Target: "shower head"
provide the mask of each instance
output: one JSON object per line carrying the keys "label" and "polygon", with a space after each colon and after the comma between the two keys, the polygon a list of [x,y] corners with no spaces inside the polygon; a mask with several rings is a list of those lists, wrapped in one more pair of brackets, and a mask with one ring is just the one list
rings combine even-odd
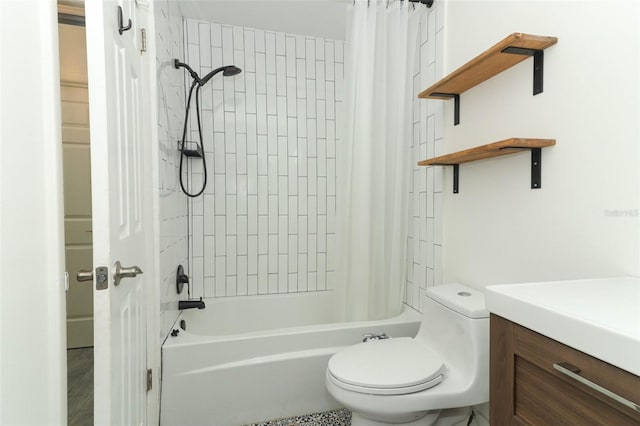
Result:
{"label": "shower head", "polygon": [[199,84],[200,87],[206,84],[212,77],[220,72],[223,72],[223,76],[227,77],[230,76],[234,76],[241,73],[241,69],[233,65],[227,65],[229,66],[224,66],[216,69],[212,71],[200,79]]}
{"label": "shower head", "polygon": [[223,72],[223,76],[227,77],[228,76],[234,76],[239,74],[243,71],[241,69],[233,65],[229,65],[231,66],[227,66]]}

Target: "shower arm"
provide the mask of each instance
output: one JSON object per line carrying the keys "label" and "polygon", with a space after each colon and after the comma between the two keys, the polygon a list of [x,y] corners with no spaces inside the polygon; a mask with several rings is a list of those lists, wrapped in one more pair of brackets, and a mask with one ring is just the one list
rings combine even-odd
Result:
{"label": "shower arm", "polygon": [[186,69],[194,80],[199,84],[202,85],[201,81],[202,81],[198,75],[188,64],[181,62],[178,59],[174,59],[174,67],[177,69],[181,68],[181,67]]}

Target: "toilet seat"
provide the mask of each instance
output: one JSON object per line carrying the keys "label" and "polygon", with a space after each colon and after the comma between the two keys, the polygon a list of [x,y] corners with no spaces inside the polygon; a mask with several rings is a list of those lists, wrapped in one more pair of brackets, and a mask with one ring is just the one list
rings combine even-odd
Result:
{"label": "toilet seat", "polygon": [[399,395],[422,391],[437,385],[444,380],[446,368],[442,359],[428,347],[408,337],[365,342],[355,345],[338,352],[328,362],[327,377],[337,386],[347,390],[362,393],[381,395]]}

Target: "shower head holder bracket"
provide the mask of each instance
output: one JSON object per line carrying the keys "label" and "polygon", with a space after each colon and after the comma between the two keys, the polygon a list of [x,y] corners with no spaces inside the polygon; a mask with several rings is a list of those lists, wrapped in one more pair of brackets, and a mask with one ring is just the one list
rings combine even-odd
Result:
{"label": "shower head holder bracket", "polygon": [[202,158],[204,155],[203,150],[199,143],[192,141],[183,141],[177,141],[177,148],[184,156],[194,158]]}

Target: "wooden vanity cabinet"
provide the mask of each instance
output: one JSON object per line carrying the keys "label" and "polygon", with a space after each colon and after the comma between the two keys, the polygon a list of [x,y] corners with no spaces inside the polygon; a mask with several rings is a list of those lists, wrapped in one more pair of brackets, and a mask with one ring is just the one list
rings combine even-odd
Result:
{"label": "wooden vanity cabinet", "polygon": [[640,377],[574,349],[503,318],[492,314],[490,321],[490,423],[495,426],[518,425],[538,425],[542,426],[559,425],[605,425],[609,426],[640,425],[640,411],[629,407],[554,368],[554,364],[561,364],[586,379],[636,404],[640,404]]}

